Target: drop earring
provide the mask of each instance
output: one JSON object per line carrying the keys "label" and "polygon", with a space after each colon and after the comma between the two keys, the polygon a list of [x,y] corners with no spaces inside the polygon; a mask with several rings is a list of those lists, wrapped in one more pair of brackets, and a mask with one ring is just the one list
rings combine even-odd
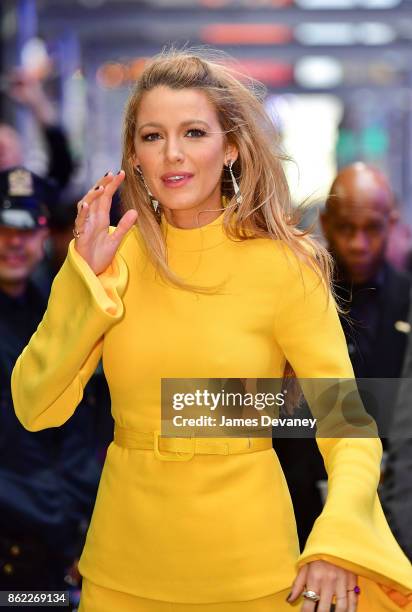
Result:
{"label": "drop earring", "polygon": [[236,200],[237,205],[239,206],[242,204],[243,198],[238,184],[234,175],[232,167],[233,167],[233,160],[229,160],[228,164],[228,168],[230,173]]}
{"label": "drop earring", "polygon": [[136,170],[139,174],[142,180],[144,186],[150,199],[152,206],[154,210],[155,214],[160,214],[160,206],[158,200],[156,200],[147,185],[143,174],[141,169],[139,165],[137,167],[136,165]]}

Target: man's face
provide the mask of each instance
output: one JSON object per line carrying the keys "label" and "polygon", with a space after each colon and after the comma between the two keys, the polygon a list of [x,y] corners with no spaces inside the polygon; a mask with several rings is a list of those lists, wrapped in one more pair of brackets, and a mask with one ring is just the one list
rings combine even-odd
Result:
{"label": "man's face", "polygon": [[383,207],[377,206],[370,202],[365,202],[361,204],[340,202],[334,204],[329,211],[322,215],[322,227],[330,249],[340,267],[344,272],[348,279],[355,283],[367,282],[376,272],[383,261],[390,228],[392,223],[391,213]]}
{"label": "man's face", "polygon": [[0,225],[0,288],[19,286],[27,280],[44,255],[44,242],[49,230],[45,228],[38,228],[25,230],[8,227]]}
{"label": "man's face", "polygon": [[21,165],[23,157],[20,138],[17,132],[11,127],[5,124],[0,124],[0,170],[5,170],[14,166]]}

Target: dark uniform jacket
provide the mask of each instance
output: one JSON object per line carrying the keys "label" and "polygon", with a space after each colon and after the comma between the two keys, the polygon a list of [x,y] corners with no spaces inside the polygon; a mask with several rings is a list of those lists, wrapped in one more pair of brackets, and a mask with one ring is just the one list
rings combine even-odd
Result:
{"label": "dark uniform jacket", "polygon": [[[89,407],[87,397],[65,426],[37,432],[30,432],[24,429],[16,418],[11,396],[10,379],[15,361],[36,329],[45,311],[46,301],[34,284],[29,283],[26,292],[18,298],[11,298],[0,290],[0,541],[0,585],[2,575],[24,573],[31,564],[30,571],[34,573],[43,565],[59,563],[63,566],[71,564],[80,551],[82,541],[81,532],[87,525],[93,506],[99,478],[99,468],[97,460],[94,419],[96,413]],[[28,554],[23,561],[25,550]],[[19,555],[14,554],[16,550],[20,551]]]}

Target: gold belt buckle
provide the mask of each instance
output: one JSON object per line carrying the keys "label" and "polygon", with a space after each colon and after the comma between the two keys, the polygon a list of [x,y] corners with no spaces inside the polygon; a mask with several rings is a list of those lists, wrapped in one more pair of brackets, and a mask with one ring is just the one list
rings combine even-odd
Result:
{"label": "gold belt buckle", "polygon": [[157,429],[154,433],[154,454],[156,458],[162,461],[188,461],[192,459],[195,453],[195,437],[188,438],[192,443],[191,448],[189,452],[185,452],[181,454],[177,451],[169,451],[174,454],[166,455],[161,453],[159,447],[159,438],[162,433]]}

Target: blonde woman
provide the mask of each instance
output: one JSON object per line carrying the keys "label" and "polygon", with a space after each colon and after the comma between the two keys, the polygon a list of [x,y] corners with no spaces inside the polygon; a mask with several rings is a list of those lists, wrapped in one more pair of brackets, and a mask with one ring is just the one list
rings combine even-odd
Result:
{"label": "blonde woman", "polygon": [[[386,524],[377,495],[381,446],[378,439],[319,438],[318,442],[330,477],[328,499],[303,551],[300,555],[289,491],[269,438],[221,438],[188,440],[159,438],[161,378],[280,378],[291,367],[300,378],[354,377],[330,288],[330,263],[326,250],[296,228],[286,181],[276,146],[277,136],[258,97],[223,65],[188,52],[169,52],[153,59],[145,69],[126,108],[122,171],[102,177],[80,203],[68,256],[54,283],[45,317],[15,366],[12,383],[16,414],[25,427],[33,431],[59,426],[72,415],[101,356],[110,388],[116,429],[114,441],[109,447],[90,528],[79,565],[83,580],[81,612],[147,611],[208,612],[327,611],[334,602],[336,611],[411,610],[412,570]],[[117,228],[108,228],[112,196],[120,186],[126,211]]]}

